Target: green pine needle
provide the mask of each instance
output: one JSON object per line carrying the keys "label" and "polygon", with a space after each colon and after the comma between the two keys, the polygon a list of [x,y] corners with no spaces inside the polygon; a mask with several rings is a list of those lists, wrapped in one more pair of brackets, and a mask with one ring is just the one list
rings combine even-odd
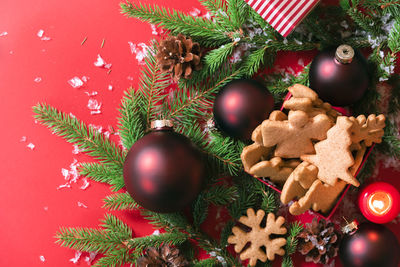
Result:
{"label": "green pine needle", "polygon": [[115,210],[134,210],[139,208],[139,204],[137,204],[129,194],[128,192],[124,193],[118,193],[108,196],[104,199],[104,203],[102,207],[112,211]]}
{"label": "green pine needle", "polygon": [[125,186],[123,178],[122,168],[116,168],[109,166],[105,164],[93,163],[81,163],[79,169],[79,174],[90,178],[95,181],[107,183],[111,185],[111,190],[115,191],[119,190]]}
{"label": "green pine needle", "polygon": [[34,117],[37,121],[51,129],[53,133],[64,138],[67,142],[76,144],[80,150],[95,158],[105,165],[112,166],[116,168],[122,168],[124,161],[124,157],[125,153],[117,146],[106,137],[91,126],[87,127],[84,123],[69,114],[61,112],[47,104],[40,103],[33,107]]}

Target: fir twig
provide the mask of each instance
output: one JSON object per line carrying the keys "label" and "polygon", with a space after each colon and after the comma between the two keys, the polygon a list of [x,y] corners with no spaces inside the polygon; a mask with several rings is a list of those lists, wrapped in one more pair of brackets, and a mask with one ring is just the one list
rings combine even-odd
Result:
{"label": "fir twig", "polygon": [[97,182],[104,182],[112,185],[111,189],[114,191],[118,191],[125,186],[122,172],[122,168],[115,168],[111,166],[106,165],[97,163],[81,163],[79,170],[80,175],[86,176]]}
{"label": "fir twig", "polygon": [[80,121],[72,115],[61,112],[49,105],[40,103],[33,107],[33,111],[37,114],[34,117],[37,121],[51,129],[55,134],[64,138],[67,142],[76,144],[80,150],[87,153],[101,162],[106,165],[113,166],[116,168],[122,168],[124,160],[124,152],[107,138],[91,126],[87,127],[84,123]]}
{"label": "fir twig", "polygon": [[139,206],[127,192],[125,193],[118,193],[108,196],[104,199],[104,203],[102,207],[111,210],[133,210],[138,208]]}

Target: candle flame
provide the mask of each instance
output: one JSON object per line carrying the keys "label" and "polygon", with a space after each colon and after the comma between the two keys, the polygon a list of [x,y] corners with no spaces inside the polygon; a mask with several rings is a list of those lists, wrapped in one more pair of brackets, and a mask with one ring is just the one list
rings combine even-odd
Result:
{"label": "candle flame", "polygon": [[377,215],[383,215],[385,214],[391,209],[392,205],[392,199],[390,195],[384,192],[376,192],[369,197],[368,205],[370,210]]}

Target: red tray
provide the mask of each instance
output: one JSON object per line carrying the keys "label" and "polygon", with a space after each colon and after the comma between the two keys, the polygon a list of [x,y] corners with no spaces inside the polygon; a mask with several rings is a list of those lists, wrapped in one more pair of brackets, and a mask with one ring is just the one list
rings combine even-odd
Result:
{"label": "red tray", "polygon": [[[326,220],[330,219],[337,209],[340,203],[343,199],[349,189],[351,185],[349,184],[348,184],[339,196],[337,201],[333,208],[332,208],[328,214],[324,214],[310,210],[312,212],[322,218]],[[270,188],[274,190],[280,194],[282,193],[281,189],[279,188],[274,184],[265,178],[254,177],[257,179],[261,182],[263,183]],[[372,151],[374,144],[372,146],[367,149],[363,158],[363,160],[358,169],[355,175],[356,178],[358,175]],[[337,107],[332,107],[341,113],[347,116],[349,115],[349,111],[343,108]],[[288,93],[285,98],[284,101],[285,101],[291,98],[291,93]],[[282,111],[283,109],[283,104],[280,110]]]}

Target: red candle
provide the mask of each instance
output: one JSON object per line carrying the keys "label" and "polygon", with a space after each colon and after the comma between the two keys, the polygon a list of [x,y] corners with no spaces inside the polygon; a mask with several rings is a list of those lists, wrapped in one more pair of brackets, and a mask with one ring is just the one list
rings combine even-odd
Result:
{"label": "red candle", "polygon": [[369,220],[375,223],[386,223],[391,221],[399,214],[400,210],[400,194],[395,187],[387,183],[383,182],[376,182],[367,186],[360,192],[358,200],[359,207],[364,216]]}

